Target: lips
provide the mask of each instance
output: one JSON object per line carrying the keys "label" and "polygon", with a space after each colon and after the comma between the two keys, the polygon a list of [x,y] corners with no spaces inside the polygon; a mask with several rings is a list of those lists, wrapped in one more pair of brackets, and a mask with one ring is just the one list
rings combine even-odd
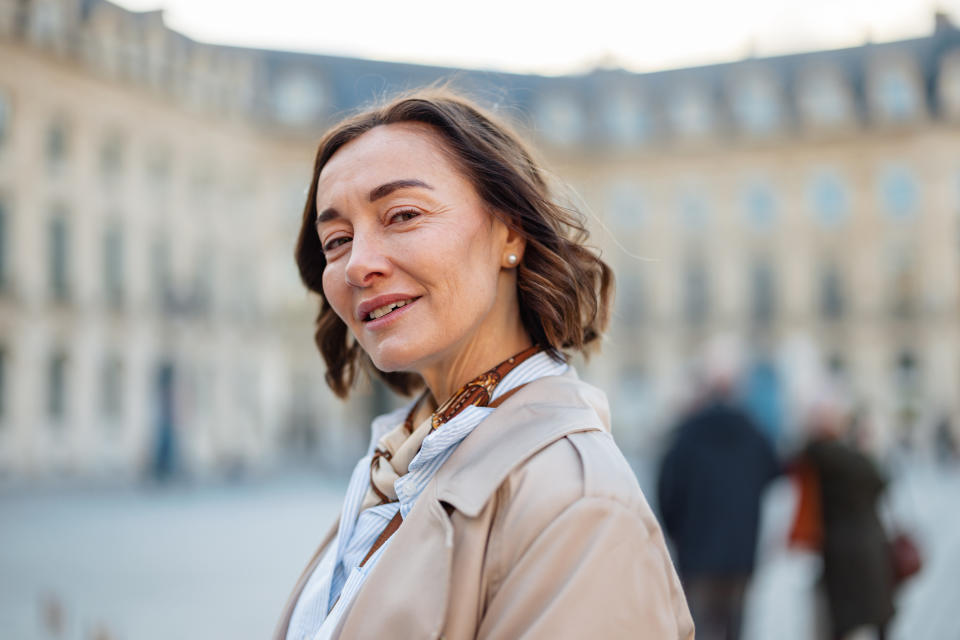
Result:
{"label": "lips", "polygon": [[401,294],[388,294],[371,299],[360,304],[357,308],[357,317],[362,322],[370,322],[381,318],[388,315],[396,310],[404,307],[418,299],[418,296],[412,296]]}
{"label": "lips", "polygon": [[408,299],[385,305],[376,309],[368,314],[366,320],[375,320],[386,315],[396,309],[404,306],[414,300]]}

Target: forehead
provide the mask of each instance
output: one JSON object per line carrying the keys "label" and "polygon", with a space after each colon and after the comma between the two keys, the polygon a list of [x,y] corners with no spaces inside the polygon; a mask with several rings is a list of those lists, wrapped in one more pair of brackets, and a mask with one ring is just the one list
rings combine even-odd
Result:
{"label": "forehead", "polygon": [[418,123],[398,123],[374,127],[340,148],[325,165],[319,175],[317,193],[318,203],[328,198],[335,197],[347,190],[356,189],[367,190],[393,180],[412,178],[426,179],[432,177],[436,181],[444,178],[451,179],[459,178],[450,154],[438,134],[429,125]]}

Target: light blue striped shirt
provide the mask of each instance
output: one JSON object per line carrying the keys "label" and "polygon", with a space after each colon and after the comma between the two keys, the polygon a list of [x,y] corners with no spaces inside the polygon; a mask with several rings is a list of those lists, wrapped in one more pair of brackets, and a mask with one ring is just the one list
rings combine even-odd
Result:
{"label": "light blue striped shirt", "polygon": [[[393,483],[399,501],[359,510],[369,486],[369,472],[372,452],[381,437],[404,421],[412,403],[400,409],[376,418],[371,425],[372,437],[367,453],[356,465],[349,483],[337,535],[328,547],[301,594],[292,614],[286,638],[290,640],[322,640],[330,637],[344,612],[359,591],[365,578],[389,544],[389,540],[379,548],[363,567],[358,566],[399,508],[403,518],[407,517],[427,484],[464,438],[472,432],[494,409],[487,407],[467,407],[439,429],[427,435],[405,474]],[[542,377],[563,374],[569,366],[552,359],[546,352],[540,352],[526,360],[508,373],[494,391],[491,401],[521,385]]]}

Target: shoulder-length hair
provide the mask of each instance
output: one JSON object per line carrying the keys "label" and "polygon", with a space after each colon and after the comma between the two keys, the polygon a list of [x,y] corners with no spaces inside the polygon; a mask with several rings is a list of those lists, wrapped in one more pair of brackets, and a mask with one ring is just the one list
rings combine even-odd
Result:
{"label": "shoulder-length hair", "polygon": [[462,96],[445,89],[425,89],[406,94],[347,118],[330,129],[319,143],[295,251],[296,260],[303,283],[320,297],[314,340],[327,366],[326,382],[340,398],[346,397],[360,370],[374,371],[394,390],[406,396],[424,385],[420,376],[414,373],[378,371],[323,295],[322,276],[326,263],[315,225],[318,178],[325,165],[340,148],[377,126],[416,121],[430,126],[438,134],[458,169],[467,177],[491,212],[526,239],[526,247],[516,275],[521,319],[531,339],[558,359],[564,359],[569,351],[585,351],[598,339],[608,323],[613,283],[612,271],[596,252],[584,245],[588,235],[581,213],[555,203],[542,170],[526,147],[510,128]]}

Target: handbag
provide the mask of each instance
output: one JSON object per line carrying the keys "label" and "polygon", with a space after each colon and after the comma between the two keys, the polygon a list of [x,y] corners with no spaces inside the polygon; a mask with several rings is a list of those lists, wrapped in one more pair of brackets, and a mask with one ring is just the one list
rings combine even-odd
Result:
{"label": "handbag", "polygon": [[923,565],[922,558],[919,547],[913,537],[908,533],[901,531],[894,534],[889,543],[889,553],[893,571],[894,585],[899,586],[909,578],[920,572]]}

